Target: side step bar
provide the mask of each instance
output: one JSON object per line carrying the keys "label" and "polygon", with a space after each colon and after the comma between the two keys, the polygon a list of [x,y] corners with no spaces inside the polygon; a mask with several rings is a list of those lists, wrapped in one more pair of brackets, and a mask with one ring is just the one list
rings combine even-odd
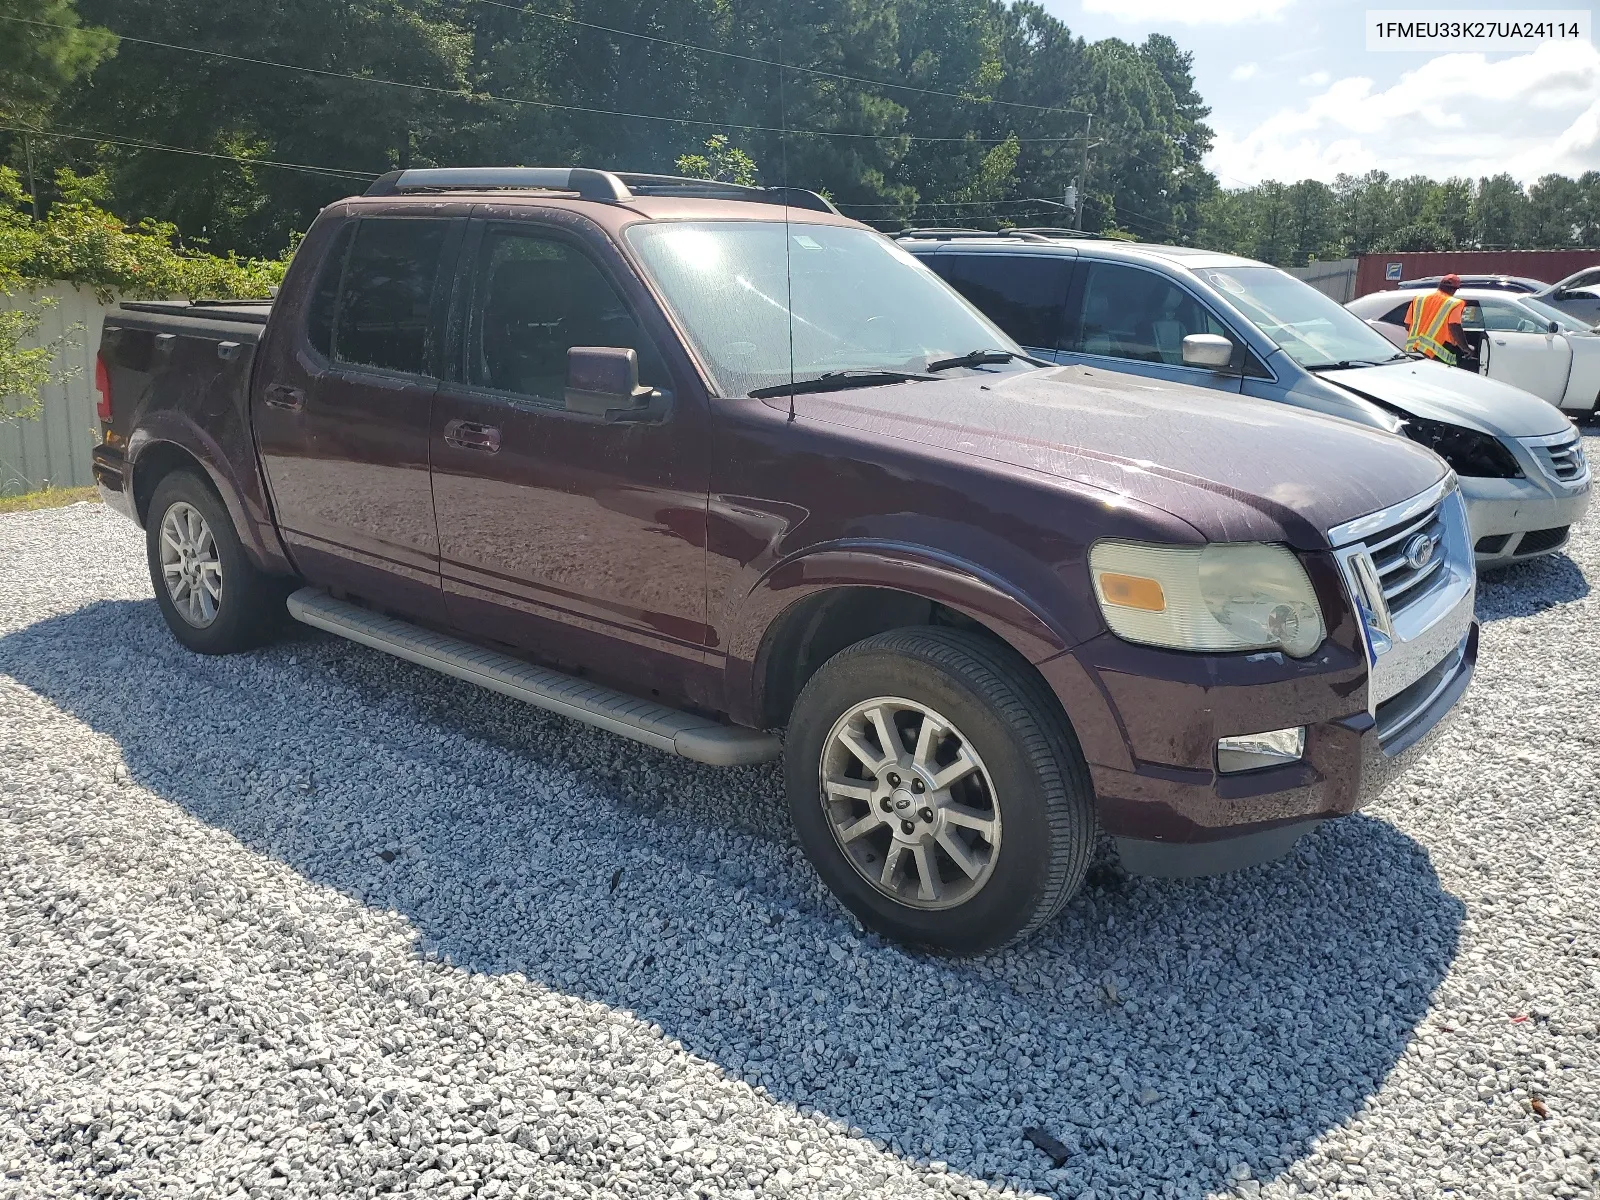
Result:
{"label": "side step bar", "polygon": [[775,735],[750,728],[726,725],[541,667],[332,598],[316,588],[302,588],[288,598],[288,612],[296,620],[521,701],[695,761],[720,766],[760,763],[780,757],[781,744]]}

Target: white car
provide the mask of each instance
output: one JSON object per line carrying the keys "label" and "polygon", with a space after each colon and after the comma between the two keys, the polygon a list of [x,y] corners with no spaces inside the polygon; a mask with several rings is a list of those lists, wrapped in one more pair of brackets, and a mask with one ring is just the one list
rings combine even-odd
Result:
{"label": "white car", "polygon": [[[1463,332],[1476,347],[1479,373],[1528,391],[1575,417],[1594,417],[1600,397],[1600,330],[1532,296],[1487,289],[1463,288],[1456,295],[1468,303],[1463,315]],[[1413,297],[1429,294],[1430,289],[1405,289],[1375,293],[1350,302],[1346,307],[1403,349],[1406,341],[1406,313]]]}

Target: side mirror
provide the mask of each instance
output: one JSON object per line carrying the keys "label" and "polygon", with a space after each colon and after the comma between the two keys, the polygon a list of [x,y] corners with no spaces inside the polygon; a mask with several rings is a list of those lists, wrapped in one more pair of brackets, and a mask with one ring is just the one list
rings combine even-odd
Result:
{"label": "side mirror", "polygon": [[1191,334],[1184,337],[1182,343],[1182,363],[1187,366],[1223,370],[1228,368],[1233,359],[1234,345],[1228,338],[1213,334]]}
{"label": "side mirror", "polygon": [[646,409],[656,390],[639,385],[637,353],[633,348],[613,347],[573,346],[569,348],[567,356],[567,378],[564,396],[566,410],[570,412],[603,418],[622,413],[635,412]]}
{"label": "side mirror", "polygon": [[1561,326],[1559,322],[1552,319],[1547,323],[1547,330],[1550,334],[1554,334],[1560,332]]}

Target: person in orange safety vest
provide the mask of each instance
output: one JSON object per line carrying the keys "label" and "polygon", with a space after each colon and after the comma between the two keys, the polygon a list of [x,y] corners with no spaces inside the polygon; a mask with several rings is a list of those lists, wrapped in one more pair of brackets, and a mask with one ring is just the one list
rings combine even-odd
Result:
{"label": "person in orange safety vest", "polygon": [[1406,322],[1408,334],[1405,350],[1410,353],[1420,353],[1452,366],[1456,365],[1458,355],[1466,352],[1467,346],[1462,330],[1462,315],[1467,303],[1454,295],[1460,286],[1460,277],[1452,273],[1443,276],[1435,292],[1414,298],[1408,309]]}

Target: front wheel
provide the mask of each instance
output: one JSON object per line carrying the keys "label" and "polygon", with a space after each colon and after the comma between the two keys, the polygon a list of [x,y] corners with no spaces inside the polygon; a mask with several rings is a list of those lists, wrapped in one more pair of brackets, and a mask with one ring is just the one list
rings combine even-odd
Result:
{"label": "front wheel", "polygon": [[179,470],[165,476],[157,483],[146,518],[148,564],[159,607],[173,635],[189,649],[208,654],[224,654],[255,648],[269,639],[281,626],[286,589],[282,582],[259,570],[246,555],[225,506],[206,480],[187,470]]}
{"label": "front wheel", "polygon": [[825,883],[866,926],[889,937],[961,955],[990,951],[1031,933],[1055,915],[1081,883],[1093,848],[1095,824],[1087,768],[1063,713],[1036,674],[1005,647],[965,631],[920,627],[878,635],[839,652],[810,679],[796,705],[786,749],[787,794],[798,837]]}

